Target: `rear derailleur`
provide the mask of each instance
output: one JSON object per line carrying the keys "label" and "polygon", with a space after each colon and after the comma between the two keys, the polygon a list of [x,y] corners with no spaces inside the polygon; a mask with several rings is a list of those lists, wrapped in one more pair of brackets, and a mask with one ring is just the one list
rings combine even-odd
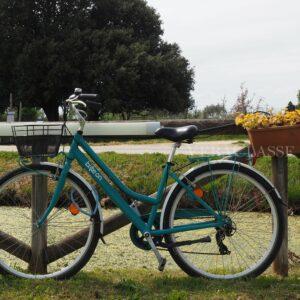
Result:
{"label": "rear derailleur", "polygon": [[236,230],[235,224],[230,222],[230,224],[226,224],[224,227],[220,228],[217,229],[216,238],[217,244],[219,248],[219,251],[221,255],[229,255],[231,252],[223,242],[224,241],[226,236],[231,237],[229,236],[233,236]]}

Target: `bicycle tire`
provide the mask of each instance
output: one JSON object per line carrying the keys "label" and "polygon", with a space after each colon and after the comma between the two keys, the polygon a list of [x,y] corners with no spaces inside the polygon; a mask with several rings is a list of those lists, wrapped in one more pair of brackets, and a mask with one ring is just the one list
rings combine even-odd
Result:
{"label": "bicycle tire", "polygon": [[[74,261],[70,266],[66,267],[62,264],[63,268],[61,270],[45,274],[30,274],[29,268],[21,271],[12,266],[12,263],[3,261],[0,256],[0,272],[5,275],[9,274],[17,277],[29,279],[42,279],[51,278],[61,280],[69,278],[81,270],[87,263],[94,252],[100,236],[101,221],[99,213],[97,211],[90,219],[90,223],[88,223],[87,218],[80,222],[89,224],[88,227],[88,233],[86,237],[86,243],[82,248],[82,252]],[[62,168],[52,164],[42,163],[19,168],[12,171],[0,179],[0,200],[6,188],[9,189],[10,185],[16,183],[19,178],[29,180],[24,176],[29,176],[28,178],[34,174],[45,174],[54,176],[58,171],[61,172]],[[84,208],[86,207],[92,211],[96,211],[96,200],[85,182],[82,181],[79,176],[76,176],[74,172],[69,172],[67,176],[66,182],[76,189],[76,191],[80,197],[81,204]],[[0,216],[2,213],[5,221],[5,211],[9,211],[13,209],[18,213],[18,210],[28,209],[30,205],[24,208],[24,204],[20,205],[17,209],[16,204],[17,199],[13,204],[0,204]],[[67,208],[62,207],[59,213],[67,215],[68,211]],[[58,226],[50,232],[57,230],[58,231],[60,226],[54,221],[53,227]],[[70,230],[77,229],[76,225],[70,225]],[[51,224],[48,217],[47,226],[49,230]],[[16,229],[20,231],[26,231],[24,227]],[[8,225],[3,224],[0,228],[4,228]],[[17,219],[21,224],[21,217]],[[69,223],[76,224],[76,222],[70,221]],[[64,233],[62,228],[60,232]],[[10,217],[13,213],[9,213]],[[21,237],[22,233],[18,233]],[[68,234],[67,229],[65,234]],[[83,217],[79,220],[83,220]],[[5,257],[6,254],[1,257]],[[26,242],[25,240],[21,242]]]}
{"label": "bicycle tire", "polygon": [[[249,278],[258,276],[268,268],[275,258],[280,248],[284,231],[282,203],[279,194],[271,183],[263,176],[255,170],[244,164],[227,161],[217,161],[206,165],[202,165],[187,173],[188,175],[183,180],[187,185],[191,182],[196,182],[198,178],[203,178],[207,175],[211,176],[212,173],[218,174],[227,173],[235,169],[238,174],[243,176],[243,178],[251,179],[262,192],[268,194],[268,203],[270,203],[271,211],[274,224],[276,224],[276,229],[273,224],[270,226],[274,227],[274,232],[272,236],[272,242],[261,260],[257,264],[242,272],[231,274],[226,273],[227,269],[223,271],[223,274],[219,274],[220,268],[215,267],[215,274],[208,270],[213,267],[208,264],[205,270],[195,266],[186,258],[188,254],[183,254],[179,247],[172,247],[168,249],[172,257],[179,267],[190,276],[200,276],[212,279],[235,279],[243,277]],[[163,221],[163,227],[168,228],[172,227],[175,221],[174,206],[179,205],[178,197],[184,194],[183,188],[177,184],[165,205]],[[165,235],[165,240],[168,245],[176,242],[175,234]],[[253,219],[253,226],[257,225],[257,220]],[[238,215],[245,213],[243,211],[235,213]],[[201,248],[205,248],[206,244],[200,244]],[[225,265],[222,254],[223,266]],[[247,222],[252,222],[250,218]]]}

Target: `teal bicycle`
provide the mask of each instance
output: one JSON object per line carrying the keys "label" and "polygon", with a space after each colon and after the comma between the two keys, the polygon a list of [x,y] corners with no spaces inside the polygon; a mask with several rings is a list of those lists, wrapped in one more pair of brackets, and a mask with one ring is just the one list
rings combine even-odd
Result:
{"label": "teal bicycle", "polygon": [[[174,155],[183,142],[192,143],[198,132],[197,127],[161,128],[156,131],[156,135],[174,142],[167,161],[163,167],[161,179],[155,196],[147,196],[133,191],[126,186],[90,147],[83,137],[86,113],[78,107],[84,108],[89,104],[95,104],[97,95],[83,94],[80,89],[76,89],[74,94],[65,101],[65,110],[78,118],[80,127],[74,136],[69,151],[61,165],[45,162],[24,165],[1,178],[0,183],[0,269],[2,273],[30,279],[42,279],[46,278],[63,279],[71,277],[83,268],[92,256],[99,240],[104,241],[104,233],[102,212],[97,189],[70,168],[75,160],[133,224],[130,229],[130,238],[137,247],[146,251],[153,251],[158,262],[158,269],[162,272],[167,262],[160,252],[167,250],[180,268],[191,276],[202,276],[214,279],[231,279],[257,276],[266,270],[274,259],[280,247],[284,230],[282,219],[281,198],[272,184],[264,176],[248,165],[240,162],[233,156],[231,160],[215,160],[193,157],[182,167],[174,166]],[[57,155],[65,125],[56,125],[36,124],[13,127],[16,143],[21,156],[28,157]],[[194,163],[193,168],[180,175],[179,171]],[[138,203],[144,203],[142,210]],[[145,203],[149,209],[145,213]]]}

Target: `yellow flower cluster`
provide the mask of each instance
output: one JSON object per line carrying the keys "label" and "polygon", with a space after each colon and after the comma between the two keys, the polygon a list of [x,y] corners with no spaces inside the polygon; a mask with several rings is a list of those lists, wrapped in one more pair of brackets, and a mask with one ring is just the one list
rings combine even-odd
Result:
{"label": "yellow flower cluster", "polygon": [[269,116],[259,112],[251,114],[242,114],[236,117],[235,121],[236,125],[240,125],[247,129],[267,128],[271,127],[282,126],[291,126],[295,125],[300,124],[300,109],[293,111],[285,111],[275,114]]}

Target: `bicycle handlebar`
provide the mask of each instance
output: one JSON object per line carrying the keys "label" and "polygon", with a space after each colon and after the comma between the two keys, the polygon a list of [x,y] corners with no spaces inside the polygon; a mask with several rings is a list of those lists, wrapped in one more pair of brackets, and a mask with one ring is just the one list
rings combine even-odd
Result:
{"label": "bicycle handlebar", "polygon": [[[74,94],[71,95],[65,102],[69,108],[75,115],[80,124],[80,130],[83,131],[87,115],[86,112],[77,108],[78,105],[85,107],[89,104],[92,106],[93,105],[97,105],[97,106],[101,105],[100,99],[98,94],[83,94],[81,89],[77,88],[76,87]],[[65,112],[64,114],[65,122],[67,117],[66,113]]]}

